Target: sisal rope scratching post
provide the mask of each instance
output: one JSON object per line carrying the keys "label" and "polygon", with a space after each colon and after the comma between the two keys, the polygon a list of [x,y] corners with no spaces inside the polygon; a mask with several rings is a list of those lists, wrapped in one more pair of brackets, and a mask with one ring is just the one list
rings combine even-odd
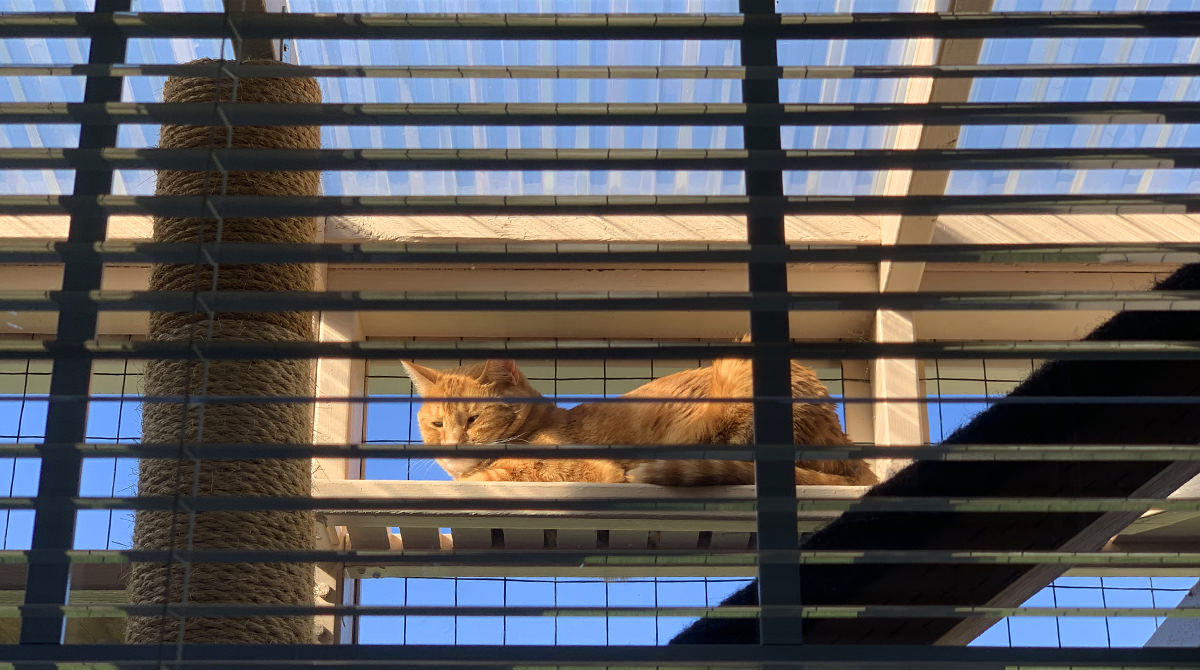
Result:
{"label": "sisal rope scratching post", "polygon": [[[311,443],[313,406],[306,404],[241,404],[233,402],[186,408],[180,403],[148,403],[143,406],[143,440],[149,443]],[[246,511],[196,513],[194,531],[185,512],[139,511],[133,536],[135,549],[189,548],[202,549],[225,548],[291,550],[312,548],[312,515],[308,512]],[[190,496],[197,473],[200,496],[309,496],[312,487],[308,460],[218,460],[201,462],[198,474],[190,460],[145,459],[140,462],[139,496]],[[212,361],[207,368],[197,361],[153,361],[147,366],[144,391],[149,396],[209,395],[232,396],[311,396],[315,388],[311,361]],[[296,563],[194,564],[186,581],[186,603],[313,604],[313,565]],[[187,618],[183,638],[193,643],[315,643],[313,618],[312,617]],[[212,340],[300,341],[313,339],[313,314],[308,312],[217,313],[211,331]],[[313,290],[315,271],[311,265],[222,265],[217,272],[217,287],[222,290],[293,291]],[[317,226],[313,217],[224,219],[219,238],[226,242],[282,243],[315,241]],[[318,172],[230,172],[224,191],[232,195],[318,195]],[[136,604],[179,603],[185,598],[184,566],[140,563],[132,566],[129,602]],[[239,81],[235,98],[241,102],[320,103],[319,85],[312,78],[252,78]],[[244,127],[233,128],[232,147],[320,148],[319,127]],[[164,102],[206,102],[231,100],[232,82],[225,79],[171,77],[164,86]],[[150,339],[164,341],[204,340],[209,334],[209,317],[203,314],[151,313]],[[161,291],[208,290],[213,274],[209,266],[157,265],[151,269],[150,290]],[[219,173],[163,170],[158,172],[156,194],[193,195],[221,193],[222,181]],[[155,218],[154,242],[192,242],[217,239],[217,221],[210,218]],[[164,148],[224,147],[227,139],[225,127],[163,126],[159,145]],[[177,640],[180,631],[176,617],[130,617],[126,632],[126,642],[151,644]]]}

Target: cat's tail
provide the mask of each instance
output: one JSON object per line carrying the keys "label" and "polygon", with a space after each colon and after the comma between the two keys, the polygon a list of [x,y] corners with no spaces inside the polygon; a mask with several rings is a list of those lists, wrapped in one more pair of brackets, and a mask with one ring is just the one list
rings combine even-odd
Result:
{"label": "cat's tail", "polygon": [[[666,486],[715,486],[753,484],[755,480],[755,467],[753,462],[747,461],[713,460],[675,460],[657,459],[638,463],[627,470],[627,482],[656,484]],[[796,485],[805,486],[830,485],[836,486],[855,485],[866,485],[875,483],[874,477],[834,474],[796,465],[794,469],[794,478]]]}
{"label": "cat's tail", "polygon": [[678,460],[656,459],[639,462],[627,470],[627,481],[634,483],[644,483],[668,486],[707,486],[749,484],[754,482],[754,463],[745,461],[707,460]]}
{"label": "cat's tail", "polygon": [[[694,486],[748,484],[754,481],[754,464],[746,461],[655,459],[636,463],[627,472],[628,481],[673,486]],[[717,399],[752,398],[751,362],[747,359],[725,358],[715,360],[710,369],[711,374],[708,397]],[[706,404],[704,410],[691,422],[699,442],[706,443],[721,433],[741,403],[715,402]],[[741,340],[748,341],[748,335]]]}

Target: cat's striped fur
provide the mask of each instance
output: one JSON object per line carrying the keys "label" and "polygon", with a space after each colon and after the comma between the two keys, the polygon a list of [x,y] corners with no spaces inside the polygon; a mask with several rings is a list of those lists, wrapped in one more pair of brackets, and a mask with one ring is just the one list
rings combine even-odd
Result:
{"label": "cat's striped fur", "polygon": [[[616,444],[752,444],[752,404],[691,402],[585,403],[566,410],[549,403],[516,402],[512,399],[540,397],[512,360],[493,360],[443,371],[405,362],[405,367],[421,396],[456,400],[425,402],[417,416],[425,444],[452,445],[506,443],[599,445]],[[601,459],[455,458],[437,460],[455,479],[482,481],[543,481],[636,482],[678,486],[753,484],[753,463],[748,461],[659,459],[630,461]],[[711,366],[678,372],[652,381],[626,394],[625,398],[750,398],[750,362],[723,358]],[[849,445],[832,405],[826,403],[797,403],[793,404],[793,437],[796,444]],[[865,462],[856,460],[798,461],[795,470],[797,484],[871,484],[877,480]],[[792,397],[827,397],[827,390],[808,367],[792,362]]]}

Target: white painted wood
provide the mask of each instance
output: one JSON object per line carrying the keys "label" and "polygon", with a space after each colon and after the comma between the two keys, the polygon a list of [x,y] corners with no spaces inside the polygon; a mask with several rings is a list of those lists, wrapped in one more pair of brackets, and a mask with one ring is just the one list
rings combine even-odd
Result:
{"label": "white painted wood", "polygon": [[492,549],[492,533],[490,528],[453,526],[451,534],[453,538],[453,547],[457,550],[467,550],[488,549]]}
{"label": "white painted wood", "polygon": [[[408,510],[384,511],[327,511],[321,513],[328,523],[339,526],[367,526],[382,527],[402,525],[406,527],[418,526],[464,528],[494,528],[561,529],[591,531],[600,530],[633,530],[656,531],[665,528],[691,531],[718,530],[729,532],[749,531],[755,527],[753,513],[704,514],[655,512],[651,513],[574,512],[547,510],[530,510],[487,513],[473,512]],[[799,532],[813,532],[837,517],[837,512],[804,512],[797,525]]]}
{"label": "white painted wood", "polygon": [[[920,364],[916,359],[875,359],[869,363],[871,374],[871,396],[877,401],[869,407],[873,418],[873,443],[878,446],[900,446],[921,444],[928,441],[927,415],[925,405],[919,402],[898,402],[897,398],[919,398],[925,395],[921,377]],[[916,342],[914,313],[880,309],[876,314],[875,341],[880,342]],[[888,477],[904,465],[902,461],[878,460],[873,463],[873,469],[881,479]]]}
{"label": "white painted wood", "polygon": [[748,532],[737,532],[715,531],[712,535],[709,547],[715,550],[745,550],[749,547],[752,533]]}
{"label": "white painted wood", "polygon": [[404,550],[426,550],[441,549],[441,544],[440,535],[438,527],[400,527],[400,533]]}
{"label": "white painted wood", "polygon": [[[908,194],[938,194],[943,193],[947,172],[919,173],[906,169],[886,170],[877,188],[882,195],[897,196]],[[880,242],[884,245],[929,243],[936,217],[912,216],[877,216],[880,226]],[[879,264],[879,291],[910,291],[919,285],[925,263],[895,263],[884,261]],[[933,135],[958,134],[955,127],[933,127],[909,123],[888,130],[891,140],[889,148],[907,150],[923,148],[932,143]],[[906,78],[900,82],[900,98],[903,102],[913,104],[930,102],[935,86],[943,89],[949,80],[936,80],[926,77]],[[905,40],[903,60],[914,65],[932,65],[940,54],[936,50],[937,41],[932,38],[924,37]],[[936,2],[932,0],[917,0],[910,11],[917,12],[936,12]],[[971,80],[966,80],[966,90],[970,89]],[[955,82],[951,86],[963,87],[961,83]]]}
{"label": "white painted wood", "polygon": [[932,240],[933,244],[966,243],[986,244],[997,243],[1064,243],[1081,242],[1130,243],[1140,241],[1194,241],[1200,238],[1200,216],[1179,214],[1130,214],[1108,215],[1103,214],[1039,215],[960,215],[939,217]]}
{"label": "white painted wood", "polygon": [[695,550],[699,545],[699,532],[672,530],[665,530],[658,533],[656,541],[657,548],[667,550]]}
{"label": "white painted wood", "polygon": [[[500,215],[477,215],[473,216],[381,216],[329,217],[332,223],[346,239],[382,239],[408,241],[436,239],[440,241],[503,241],[546,242],[585,241],[627,242],[648,240],[666,242],[745,241],[745,225],[743,217],[724,215],[632,215],[610,216]],[[787,221],[788,238],[815,241],[857,241],[869,243],[878,241],[878,228],[869,217],[847,216],[788,216]]]}
{"label": "white painted wood", "polygon": [[[1141,543],[1171,541],[1200,541],[1200,512],[1188,511],[1174,511],[1150,510],[1122,531],[1121,538]],[[1198,475],[1170,494],[1167,498],[1200,498],[1200,476]]]}
{"label": "white painted wood", "polygon": [[[611,500],[644,501],[696,500],[714,502],[754,501],[753,485],[706,487],[667,487],[650,484],[612,484],[553,482],[489,482],[390,480],[343,480],[314,483],[313,498],[337,498],[354,497],[372,500],[410,500],[431,499],[508,500],[516,507],[521,499],[593,501]],[[797,486],[797,495],[802,499],[825,499],[848,500],[860,497],[868,487],[848,486]],[[414,505],[405,504],[410,510]]]}
{"label": "white painted wood", "polygon": [[[874,405],[874,445],[885,446],[922,444],[928,440],[927,418],[923,404],[894,402],[895,398],[924,396],[918,361],[914,359],[878,359],[871,362],[872,389],[875,398],[884,402]],[[917,65],[968,65],[977,63],[983,41],[979,39],[934,40],[930,37],[907,40],[905,61]],[[971,79],[933,78],[910,78],[903,82],[903,101],[907,103],[957,103],[968,102],[973,83]],[[949,171],[890,170],[886,174],[882,190],[883,195],[942,195],[949,179]],[[938,219],[932,216],[880,216],[881,243],[886,245],[931,243]],[[949,149],[957,144],[960,127],[945,125],[909,125],[895,128],[892,149]],[[873,337],[876,342],[915,342],[918,338],[916,315],[911,312],[879,310],[875,313]],[[884,292],[912,292],[921,290],[926,262],[879,263],[879,291]],[[992,0],[951,0],[954,11],[990,12]],[[918,12],[936,12],[938,4],[932,0],[921,0],[912,10]],[[875,463],[877,475],[887,476],[898,463]]]}
{"label": "white painted wood", "polygon": [[[548,242],[744,242],[744,223],[739,217],[719,216],[564,217],[515,215],[492,216],[330,217],[327,221],[328,241],[396,240],[416,243],[541,241]],[[931,243],[1025,243],[1194,241],[1200,238],[1200,214],[1145,214],[945,215],[936,220]],[[786,217],[788,241],[877,244],[881,241],[879,217],[840,215],[793,215]],[[0,215],[0,239],[66,239],[69,220],[67,215]],[[153,224],[150,216],[120,215],[109,218],[108,240],[150,240]]]}
{"label": "white painted wood", "polygon": [[390,535],[386,526],[360,525],[355,524],[346,526],[350,548],[357,550],[383,550],[390,549]]}
{"label": "white painted wood", "polygon": [[[747,290],[746,269],[727,265],[690,264],[686,265],[660,265],[652,267],[608,266],[566,267],[408,267],[404,266],[376,267],[351,266],[331,269],[330,280],[337,290],[378,290],[381,286],[402,287],[409,291],[462,291],[497,290],[529,292],[575,290],[586,291],[702,291],[735,292]],[[789,267],[789,282],[810,291],[848,292],[853,291],[871,292],[875,290],[875,270],[870,264],[802,264]],[[547,282],[548,275],[555,281]]]}
{"label": "white painted wood", "polygon": [[[66,240],[70,219],[69,215],[0,215],[0,238],[57,239]],[[153,220],[151,216],[135,215],[115,215],[108,217],[106,240],[149,240],[152,236]]]}
{"label": "white painted wood", "polygon": [[[968,65],[977,63],[983,43],[983,39],[953,39],[937,41],[931,38],[908,39],[905,61],[913,64]],[[963,103],[969,100],[973,80],[967,79],[918,77],[904,80],[902,100],[906,103]],[[887,172],[882,191],[884,195],[942,195],[949,179],[949,171],[932,171],[892,170]],[[882,244],[927,244],[933,239],[938,218],[929,216],[880,216],[880,235]],[[960,127],[948,125],[909,125],[896,128],[893,149],[936,149],[951,148],[957,145]],[[880,263],[880,291],[915,291],[920,289],[927,264],[919,262],[894,263],[886,261]],[[989,12],[993,0],[951,0],[955,12]],[[932,13],[938,9],[934,0],[922,0],[911,11]]]}
{"label": "white painted wood", "polygon": [[646,549],[648,545],[648,539],[650,531],[644,530],[610,530],[609,535],[608,547],[611,549]]}
{"label": "white painted wood", "polygon": [[[364,412],[362,403],[330,402],[322,399],[362,395],[365,388],[365,362],[341,359],[320,359],[315,362],[315,396],[317,400],[313,407],[313,444],[346,444],[362,442],[364,434]],[[352,541],[356,549],[391,549],[392,541],[387,528],[352,527],[341,528],[318,521],[316,548],[342,549]],[[350,312],[321,312],[314,317],[318,340],[324,342],[360,341],[364,339],[357,313]],[[326,603],[333,605],[353,604],[346,599],[353,599],[353,590],[348,587],[344,564],[323,563],[314,566],[316,582],[325,586],[326,596],[316,598],[316,604]],[[322,457],[310,459],[313,481],[335,481],[361,476],[361,461],[356,459]],[[318,640],[331,644],[347,639],[353,629],[352,621],[345,617],[317,616]],[[328,265],[322,264],[316,267],[315,289],[324,291],[328,283]],[[317,236],[323,240],[323,227]]]}
{"label": "white painted wood", "polygon": [[[617,313],[601,311],[448,312],[366,313],[363,318],[365,329],[376,338],[521,338],[602,339],[637,339],[644,338],[729,340],[748,330],[748,316],[735,312],[670,311]],[[871,313],[867,311],[805,312],[805,320],[794,319],[791,336],[798,339],[858,339],[869,330]],[[52,328],[53,322],[39,322],[41,328]]]}
{"label": "white painted wood", "polygon": [[[314,488],[314,497],[408,500],[406,508],[394,510],[325,510],[320,513],[327,524],[350,527],[351,542],[357,533],[374,548],[385,548],[382,534],[390,525],[405,529],[406,548],[414,548],[406,541],[411,529],[430,529],[420,548],[436,548],[433,540],[437,527],[452,527],[457,549],[490,549],[492,528],[503,529],[506,548],[542,548],[544,531],[556,530],[557,549],[595,549],[597,531],[607,531],[611,548],[646,549],[650,533],[669,530],[668,539],[688,538],[678,548],[696,548],[698,532],[711,531],[721,548],[745,548],[756,523],[753,512],[643,510],[572,512],[560,510],[520,510],[520,500],[659,500],[701,498],[711,501],[753,499],[753,487],[670,488],[632,484],[512,483],[399,481],[365,480],[319,482]],[[422,499],[447,499],[466,500],[477,498],[508,498],[509,504],[497,510],[421,510],[415,501]],[[799,497],[849,499],[860,496],[867,487],[798,487]],[[837,512],[800,512],[798,526],[800,532],[813,532],[838,516]],[[367,528],[379,529],[373,537]]]}
{"label": "white painted wood", "polygon": [[[350,579],[367,579],[389,577],[545,577],[561,576],[619,578],[636,577],[672,576],[753,577],[756,569],[753,559],[704,565],[678,564],[667,561],[637,564],[596,562],[583,565],[533,565],[515,566],[498,555],[494,563],[463,566],[434,559],[417,563],[385,566],[377,563],[351,562],[345,564],[345,576]],[[1178,568],[1138,567],[1134,568],[1080,568],[1068,570],[1065,574],[1069,576],[1156,576],[1195,577],[1197,568]],[[475,548],[457,546],[463,536],[455,532],[455,546],[443,544],[443,551],[448,556],[457,551],[486,551],[490,549],[490,532],[487,546]],[[124,593],[124,577],[117,573],[107,577],[106,589],[114,593]],[[20,602],[20,589],[5,585],[0,591],[0,601]],[[81,574],[87,575],[97,568],[97,564],[87,564]],[[14,566],[0,566],[0,575],[9,573]],[[694,545],[675,549],[659,546],[663,550],[696,549]],[[727,550],[746,550],[744,546],[730,546]],[[545,550],[547,558],[553,557],[554,550]],[[400,551],[399,542],[393,544],[394,551]]]}
{"label": "white painted wood", "polygon": [[[342,401],[322,401],[321,398],[343,398],[365,395],[365,362],[361,360],[335,359],[318,359],[316,363],[317,388],[316,393],[318,400],[314,409],[314,444],[328,444],[360,443],[364,436],[365,409],[362,403],[349,403]],[[319,339],[323,342],[346,342],[363,341],[364,337],[357,314],[350,312],[324,312],[320,314]],[[361,465],[357,460],[351,464],[344,458],[314,458],[314,480],[330,481],[361,477]]]}
{"label": "white painted wood", "polygon": [[597,548],[597,535],[595,530],[563,528],[555,528],[556,544],[556,548],[563,550],[584,550]]}
{"label": "white painted wood", "polygon": [[542,577],[583,577],[613,579],[659,577],[730,577],[753,578],[756,574],[757,566],[751,562],[719,565],[627,564],[619,562],[605,562],[600,560],[584,565],[514,565],[499,558],[492,564],[455,565],[432,559],[428,562],[389,566],[348,564],[348,573],[355,579],[414,577],[468,578],[473,577],[501,578]]}
{"label": "white painted wood", "polygon": [[509,549],[540,550],[545,548],[545,530],[540,528],[504,528],[503,532],[504,542],[504,548]]}
{"label": "white painted wood", "polygon": [[[845,412],[846,421],[843,428],[850,439],[856,443],[872,444],[874,440],[874,428],[873,409],[870,404],[858,402],[846,403]],[[869,362],[860,360],[844,360],[842,364],[842,384],[844,397],[848,399],[862,399],[872,397]]]}

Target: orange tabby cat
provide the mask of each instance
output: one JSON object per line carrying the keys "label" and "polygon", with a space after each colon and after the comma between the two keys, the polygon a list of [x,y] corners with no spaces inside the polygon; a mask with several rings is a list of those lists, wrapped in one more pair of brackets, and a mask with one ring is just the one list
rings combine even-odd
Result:
{"label": "orange tabby cat", "polygon": [[[442,371],[406,362],[405,367],[419,395],[463,400],[425,402],[417,416],[424,443],[434,445],[521,443],[546,445],[669,444],[752,444],[752,407],[750,403],[586,403],[566,410],[547,402],[510,402],[515,398],[541,398],[512,360],[492,360]],[[501,458],[497,459],[441,458],[436,460],[455,480],[502,481],[636,482],[678,486],[741,484],[754,483],[754,464],[747,461],[701,460],[630,460]],[[717,398],[750,397],[750,361],[723,358],[710,367],[682,371],[651,381],[622,397],[682,398]],[[849,444],[831,404],[795,403],[793,413],[793,437],[796,444]],[[875,483],[877,479],[863,460],[798,461],[795,471],[796,484],[858,485]],[[826,397],[828,392],[810,369],[792,362],[793,397]]]}

